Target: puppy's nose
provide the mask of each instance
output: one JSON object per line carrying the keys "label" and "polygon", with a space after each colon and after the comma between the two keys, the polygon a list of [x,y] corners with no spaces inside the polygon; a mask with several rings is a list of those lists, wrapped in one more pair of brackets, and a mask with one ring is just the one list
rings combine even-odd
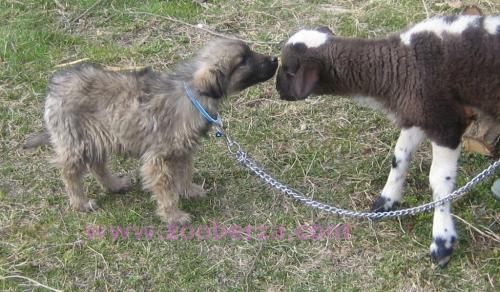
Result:
{"label": "puppy's nose", "polygon": [[276,63],[278,60],[278,58],[276,57],[271,57],[270,60],[271,62]]}

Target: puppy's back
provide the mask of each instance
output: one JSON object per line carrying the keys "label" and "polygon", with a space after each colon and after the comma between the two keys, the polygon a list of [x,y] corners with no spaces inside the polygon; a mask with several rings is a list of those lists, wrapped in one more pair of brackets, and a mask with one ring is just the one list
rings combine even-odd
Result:
{"label": "puppy's back", "polygon": [[66,101],[60,105],[68,110],[73,109],[81,111],[86,109],[90,110],[105,107],[112,103],[120,102],[120,99],[128,99],[133,98],[138,95],[141,88],[139,79],[150,70],[147,69],[136,72],[126,73],[108,71],[99,65],[88,63],[83,63],[65,70],[57,72],[51,77],[48,87],[48,99],[63,99]]}

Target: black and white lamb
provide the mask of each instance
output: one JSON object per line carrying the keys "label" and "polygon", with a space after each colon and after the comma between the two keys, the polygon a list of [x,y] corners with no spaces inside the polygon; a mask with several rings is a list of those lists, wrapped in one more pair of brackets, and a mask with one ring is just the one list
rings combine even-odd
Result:
{"label": "black and white lamb", "polygon": [[[277,89],[284,100],[302,100],[313,94],[349,95],[384,110],[402,130],[396,144],[390,173],[380,196],[373,205],[374,211],[387,211],[394,207],[402,198],[404,182],[411,157],[425,137],[430,139],[432,146],[432,161],[429,178],[434,200],[453,192],[457,170],[457,161],[459,157],[461,137],[468,124],[471,109],[491,117],[500,123],[500,16],[476,16],[464,15],[435,17],[423,21],[397,34],[378,39],[345,38],[335,36],[327,27],[314,30],[300,30],[289,39],[283,48],[281,66],[277,75]],[[432,234],[433,239],[430,249],[431,256],[440,266],[445,266],[450,259],[457,236],[450,210],[450,204],[435,209]]]}

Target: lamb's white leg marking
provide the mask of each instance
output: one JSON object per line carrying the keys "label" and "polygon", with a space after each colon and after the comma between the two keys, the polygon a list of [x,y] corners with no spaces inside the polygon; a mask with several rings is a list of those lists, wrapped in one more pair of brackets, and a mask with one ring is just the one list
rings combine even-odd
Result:
{"label": "lamb's white leg marking", "polygon": [[287,42],[287,44],[291,44],[302,43],[307,47],[309,48],[313,48],[318,47],[324,44],[328,38],[327,34],[319,31],[313,30],[305,30],[305,29],[299,31],[292,36]]}
{"label": "lamb's white leg marking", "polygon": [[372,209],[375,211],[389,211],[394,205],[400,201],[403,194],[403,188],[409,164],[412,156],[419,146],[425,135],[421,129],[417,127],[410,127],[412,128],[402,129],[394,150],[394,155],[392,161],[392,167],[381,195],[375,202]]}
{"label": "lamb's white leg marking", "polygon": [[[452,192],[455,186],[455,181],[457,173],[457,165],[460,154],[460,146],[455,149],[452,149],[432,143],[433,157],[429,176],[429,180],[433,193],[433,199],[436,200],[445,196]],[[453,245],[457,238],[457,233],[456,233],[450,210],[450,204],[448,203],[436,208],[434,212],[433,229],[433,241],[430,247],[431,256],[440,266],[445,266],[450,259],[453,249]]]}

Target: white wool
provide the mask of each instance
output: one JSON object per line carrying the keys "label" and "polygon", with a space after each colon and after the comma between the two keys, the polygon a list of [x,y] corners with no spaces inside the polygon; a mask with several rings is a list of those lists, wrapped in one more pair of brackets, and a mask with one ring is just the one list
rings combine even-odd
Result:
{"label": "white wool", "polygon": [[446,21],[444,17],[436,17],[425,20],[415,25],[405,32],[400,35],[401,41],[406,45],[410,45],[412,36],[424,32],[431,32],[435,34],[441,38],[443,33],[456,34],[461,34],[463,31],[472,26],[478,26],[479,22],[475,21],[481,16],[469,15],[462,15],[464,16],[459,16],[456,20],[450,23]]}
{"label": "white wool", "polygon": [[303,43],[306,47],[311,48],[319,47],[320,46],[324,44],[328,38],[328,34],[314,30],[307,30],[303,29],[294,34],[288,41],[287,44],[292,44]]}
{"label": "white wool", "polygon": [[402,129],[394,150],[394,159],[396,162],[396,167],[393,166],[391,169],[385,185],[382,191],[382,197],[391,200],[386,203],[386,208],[392,207],[394,202],[400,202],[403,194],[403,189],[410,162],[412,156],[419,147],[420,144],[425,137],[425,134],[420,127],[410,127],[412,128]]}
{"label": "white wool", "polygon": [[484,18],[484,28],[488,33],[493,34],[497,34],[500,28],[500,16],[488,16]]}

